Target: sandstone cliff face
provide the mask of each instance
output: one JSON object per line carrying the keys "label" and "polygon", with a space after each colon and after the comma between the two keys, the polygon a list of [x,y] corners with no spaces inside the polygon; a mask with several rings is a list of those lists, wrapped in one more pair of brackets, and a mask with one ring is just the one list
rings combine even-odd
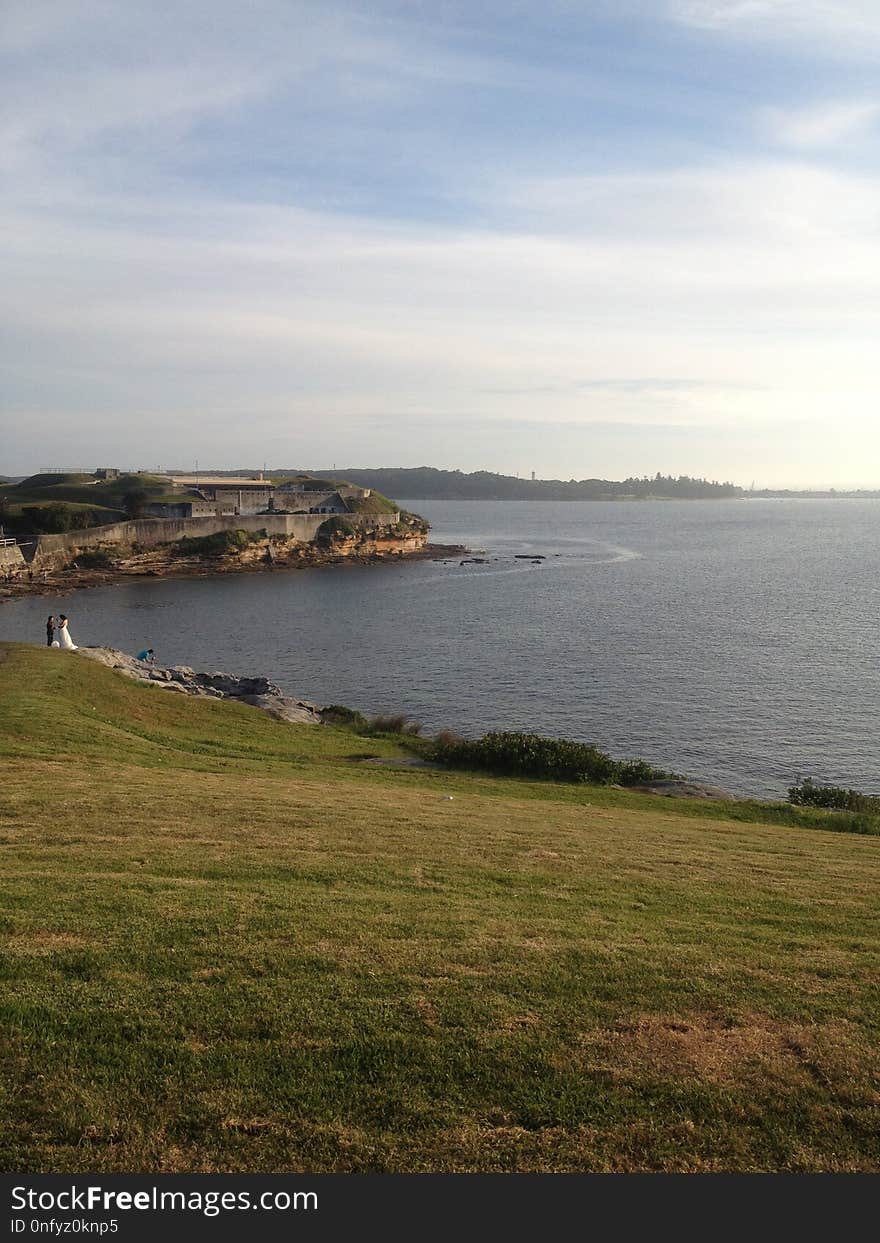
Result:
{"label": "sandstone cliff face", "polygon": [[320,542],[303,541],[293,536],[251,534],[244,545],[216,555],[185,551],[182,543],[151,546],[114,544],[59,556],[58,564],[41,564],[29,580],[20,569],[13,582],[0,579],[0,600],[29,594],[66,594],[78,588],[108,584],[132,577],[201,577],[221,574],[303,568],[350,563],[372,564],[404,557],[429,555],[427,524],[413,516],[407,516],[396,527],[387,530],[344,532]]}
{"label": "sandstone cliff face", "polygon": [[365,538],[358,535],[338,538],[329,545],[326,550],[329,554],[339,557],[377,557],[401,555],[421,550],[427,542],[427,534],[414,531],[405,535],[371,536]]}
{"label": "sandstone cliff face", "polygon": [[419,552],[426,546],[427,534],[414,531],[405,535],[342,536],[324,544],[304,542],[291,538],[269,537],[254,540],[243,548],[232,550],[220,556],[181,556],[179,549],[172,546],[162,546],[148,550],[118,549],[112,567],[114,574],[159,577],[198,574],[228,573],[243,569],[302,568],[349,561],[374,562]]}

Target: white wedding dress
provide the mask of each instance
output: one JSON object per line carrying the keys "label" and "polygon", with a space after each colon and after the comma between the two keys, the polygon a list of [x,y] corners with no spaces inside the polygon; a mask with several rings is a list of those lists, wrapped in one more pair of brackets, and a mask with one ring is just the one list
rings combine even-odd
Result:
{"label": "white wedding dress", "polygon": [[57,630],[58,640],[61,648],[65,650],[77,650],[77,646],[73,642],[68,629],[67,625],[63,625]]}

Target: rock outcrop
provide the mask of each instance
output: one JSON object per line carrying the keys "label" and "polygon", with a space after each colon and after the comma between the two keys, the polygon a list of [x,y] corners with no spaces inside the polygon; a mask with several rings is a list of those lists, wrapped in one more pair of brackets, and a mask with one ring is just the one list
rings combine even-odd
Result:
{"label": "rock outcrop", "polygon": [[696,782],[692,782],[682,779],[660,780],[629,787],[633,791],[677,798],[704,799],[723,801],[740,801],[737,796],[720,788]]}
{"label": "rock outcrop", "polygon": [[79,647],[78,654],[98,662],[144,684],[156,685],[165,690],[205,698],[229,699],[258,708],[279,720],[295,724],[324,724],[322,709],[312,703],[285,696],[281,689],[264,677],[238,677],[222,672],[198,672],[186,666],[163,668],[141,661],[118,650],[100,647]]}

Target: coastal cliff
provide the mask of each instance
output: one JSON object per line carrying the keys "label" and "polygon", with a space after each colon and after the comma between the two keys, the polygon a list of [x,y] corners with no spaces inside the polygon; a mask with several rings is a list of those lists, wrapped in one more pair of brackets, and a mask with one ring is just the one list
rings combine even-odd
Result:
{"label": "coastal cliff", "polygon": [[[249,532],[236,528],[202,538],[183,538],[173,543],[146,548],[137,545],[112,558],[112,570],[120,575],[161,577],[309,567],[348,562],[371,563],[419,553],[426,549],[427,529],[402,524],[398,527],[378,529],[348,529],[347,523],[320,535],[313,541],[303,541],[295,536],[277,535],[265,531]],[[76,560],[88,566],[91,558],[87,555]]]}
{"label": "coastal cliff", "polygon": [[78,546],[74,543],[46,559],[26,564],[22,559],[0,577],[0,601],[31,595],[63,595],[78,589],[145,577],[156,578],[204,577],[227,574],[313,568],[330,565],[377,564],[407,558],[459,555],[463,548],[428,544],[428,524],[414,515],[402,515],[398,524],[373,529],[331,520],[312,542],[295,536],[236,527],[192,537],[185,535],[171,542],[148,545],[138,542]]}

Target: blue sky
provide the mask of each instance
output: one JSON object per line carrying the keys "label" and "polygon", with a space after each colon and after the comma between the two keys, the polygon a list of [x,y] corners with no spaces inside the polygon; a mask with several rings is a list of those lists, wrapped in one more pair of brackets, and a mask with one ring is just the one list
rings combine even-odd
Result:
{"label": "blue sky", "polygon": [[682,472],[777,486],[880,486],[878,313],[880,309],[880,7],[872,0],[550,0],[544,3],[302,3],[280,0],[144,3],[121,0],[6,0],[1,40],[6,102],[2,131],[4,270],[2,345],[3,472],[29,471],[44,465],[423,465],[575,477]]}

